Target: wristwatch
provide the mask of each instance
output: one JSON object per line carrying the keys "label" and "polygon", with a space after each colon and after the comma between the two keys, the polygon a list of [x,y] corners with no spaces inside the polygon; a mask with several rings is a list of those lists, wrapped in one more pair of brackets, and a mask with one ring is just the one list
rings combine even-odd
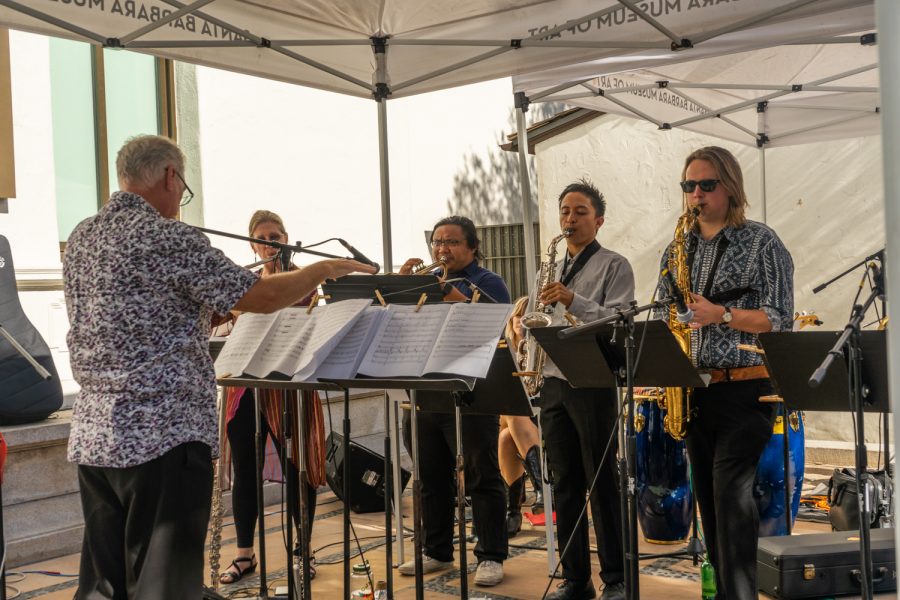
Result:
{"label": "wristwatch", "polygon": [[733,314],[730,308],[726,306],[724,309],[725,312],[723,313],[721,321],[724,324],[730,324],[733,318]]}

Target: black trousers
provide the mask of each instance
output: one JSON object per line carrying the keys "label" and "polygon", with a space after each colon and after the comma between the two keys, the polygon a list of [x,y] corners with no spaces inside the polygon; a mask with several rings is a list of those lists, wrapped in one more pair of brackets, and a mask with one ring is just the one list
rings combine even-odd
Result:
{"label": "black trousers", "polygon": [[750,380],[737,382],[725,382],[693,390],[693,416],[689,423],[686,444],[691,464],[693,482],[701,514],[704,536],[711,562],[715,568],[717,584],[717,600],[754,600],[758,597],[756,568],[759,522],[758,512],[753,496],[753,486],[759,460],[772,433],[775,409],[772,404],[759,402],[759,397],[773,392],[770,380]]}
{"label": "black trousers", "polygon": [[[236,413],[227,426],[227,434],[231,450],[233,468],[232,489],[232,503],[238,548],[251,548],[254,543],[254,534],[258,521],[256,457],[255,437],[256,433],[255,406],[252,389],[242,397]],[[306,540],[310,539],[313,521],[316,511],[317,489],[307,483],[306,487],[309,527]],[[264,416],[260,415],[263,440],[270,436],[282,462],[284,449],[280,443],[280,434],[272,435]],[[291,463],[285,471],[287,484],[296,490],[299,474],[296,466]],[[299,501],[288,507],[298,531],[298,541],[300,522]]]}
{"label": "black trousers", "polygon": [[564,380],[548,376],[541,391],[540,402],[540,420],[550,469],[552,473],[560,552],[572,536],[570,548],[561,559],[564,579],[583,583],[591,578],[590,554],[587,516],[577,519],[584,505],[587,492],[599,466],[600,471],[590,503],[601,568],[600,577],[607,584],[624,581],[623,536],[621,518],[621,503],[617,482],[616,456],[617,440],[613,439],[604,461],[600,463],[606,445],[616,428],[617,402],[615,391],[611,389],[574,389]]}
{"label": "black trousers", "polygon": [[[461,420],[466,495],[471,496],[474,527],[478,539],[474,551],[479,563],[486,560],[502,562],[508,557],[508,536],[506,528],[506,493],[498,462],[499,417],[482,415],[464,415]],[[419,463],[422,486],[424,535],[423,548],[427,556],[442,561],[453,561],[454,510],[456,450],[455,415],[419,411],[418,418]],[[410,411],[405,411],[403,426],[404,443],[411,449],[411,426]]]}
{"label": "black trousers", "polygon": [[128,468],[78,467],[79,480],[85,527],[76,600],[167,600],[178,598],[199,600],[202,596],[204,544],[210,515],[213,474],[210,447],[200,442],[192,442],[177,446],[160,457],[138,466]]}

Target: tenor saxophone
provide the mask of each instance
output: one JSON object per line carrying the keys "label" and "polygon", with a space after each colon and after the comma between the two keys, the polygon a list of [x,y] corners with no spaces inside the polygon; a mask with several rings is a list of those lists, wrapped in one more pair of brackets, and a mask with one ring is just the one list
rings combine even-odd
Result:
{"label": "tenor saxophone", "polygon": [[551,314],[555,311],[553,305],[546,305],[539,300],[541,291],[548,283],[555,281],[557,245],[563,239],[572,235],[573,229],[564,229],[562,233],[551,240],[546,253],[546,260],[541,263],[535,287],[536,302],[534,310],[522,316],[521,322],[525,332],[525,345],[522,360],[525,364],[524,372],[518,373],[522,378],[528,396],[536,396],[543,385],[543,371],[546,355],[530,333],[530,329],[548,327],[552,322]]}
{"label": "tenor saxophone", "polygon": [[[687,260],[687,246],[690,234],[700,210],[695,207],[682,214],[675,227],[674,238],[668,256],[667,265],[679,288],[673,292],[683,294],[686,303],[691,302],[690,291],[691,285],[689,267]],[[663,404],[666,410],[663,426],[665,431],[675,440],[681,440],[685,437],[691,408],[691,388],[671,387],[665,389]],[[680,322],[677,318],[677,309],[674,305],[669,308],[668,324],[682,351],[689,357],[691,356],[691,330],[688,324]]]}

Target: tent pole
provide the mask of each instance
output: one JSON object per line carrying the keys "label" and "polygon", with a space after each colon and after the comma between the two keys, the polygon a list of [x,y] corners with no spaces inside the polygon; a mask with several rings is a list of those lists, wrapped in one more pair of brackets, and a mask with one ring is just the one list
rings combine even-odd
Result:
{"label": "tent pole", "polygon": [[527,130],[525,118],[525,110],[527,110],[528,101],[523,92],[515,93],[515,108],[517,131],[519,170],[523,220],[525,261],[526,269],[525,277],[528,291],[533,288],[537,269],[536,258],[536,243],[534,239],[533,230],[534,217],[532,211],[530,179],[527,160],[528,154],[528,145]]}
{"label": "tent pole", "polygon": [[765,146],[759,148],[760,180],[761,214],[761,221],[767,224],[767,203],[766,180],[766,155]]}
{"label": "tent pole", "polygon": [[381,211],[383,250],[383,269],[385,273],[393,272],[391,225],[389,171],[388,154],[386,98],[376,101],[378,116],[378,135],[380,174],[381,197]]}
{"label": "tent pole", "polygon": [[[900,299],[900,226],[900,204],[896,201],[900,190],[900,172],[895,168],[900,154],[900,120],[896,107],[900,100],[900,84],[895,77],[882,77],[881,84],[882,130],[886,252],[885,275],[888,317],[892,319],[898,318],[894,313],[898,304],[889,300]],[[900,51],[900,5],[893,0],[876,0],[876,21],[878,32],[878,48],[881,73],[894,73],[900,66],[898,55]],[[887,339],[889,394],[892,410],[894,432],[900,425],[900,381],[897,376],[900,371],[900,338],[891,327],[887,329]],[[895,524],[899,496],[896,485],[893,505]],[[895,529],[895,544],[900,548],[900,529]]]}

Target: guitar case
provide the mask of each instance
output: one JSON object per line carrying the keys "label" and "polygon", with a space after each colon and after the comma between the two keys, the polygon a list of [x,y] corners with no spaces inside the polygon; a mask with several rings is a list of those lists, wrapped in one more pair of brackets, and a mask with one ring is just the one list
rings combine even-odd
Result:
{"label": "guitar case", "polygon": [[10,245],[6,237],[0,234],[0,325],[52,375],[48,380],[43,379],[32,366],[12,345],[4,336],[0,335],[0,425],[13,425],[43,420],[62,407],[63,397],[61,383],[48,346],[40,334],[26,316],[19,300]]}

